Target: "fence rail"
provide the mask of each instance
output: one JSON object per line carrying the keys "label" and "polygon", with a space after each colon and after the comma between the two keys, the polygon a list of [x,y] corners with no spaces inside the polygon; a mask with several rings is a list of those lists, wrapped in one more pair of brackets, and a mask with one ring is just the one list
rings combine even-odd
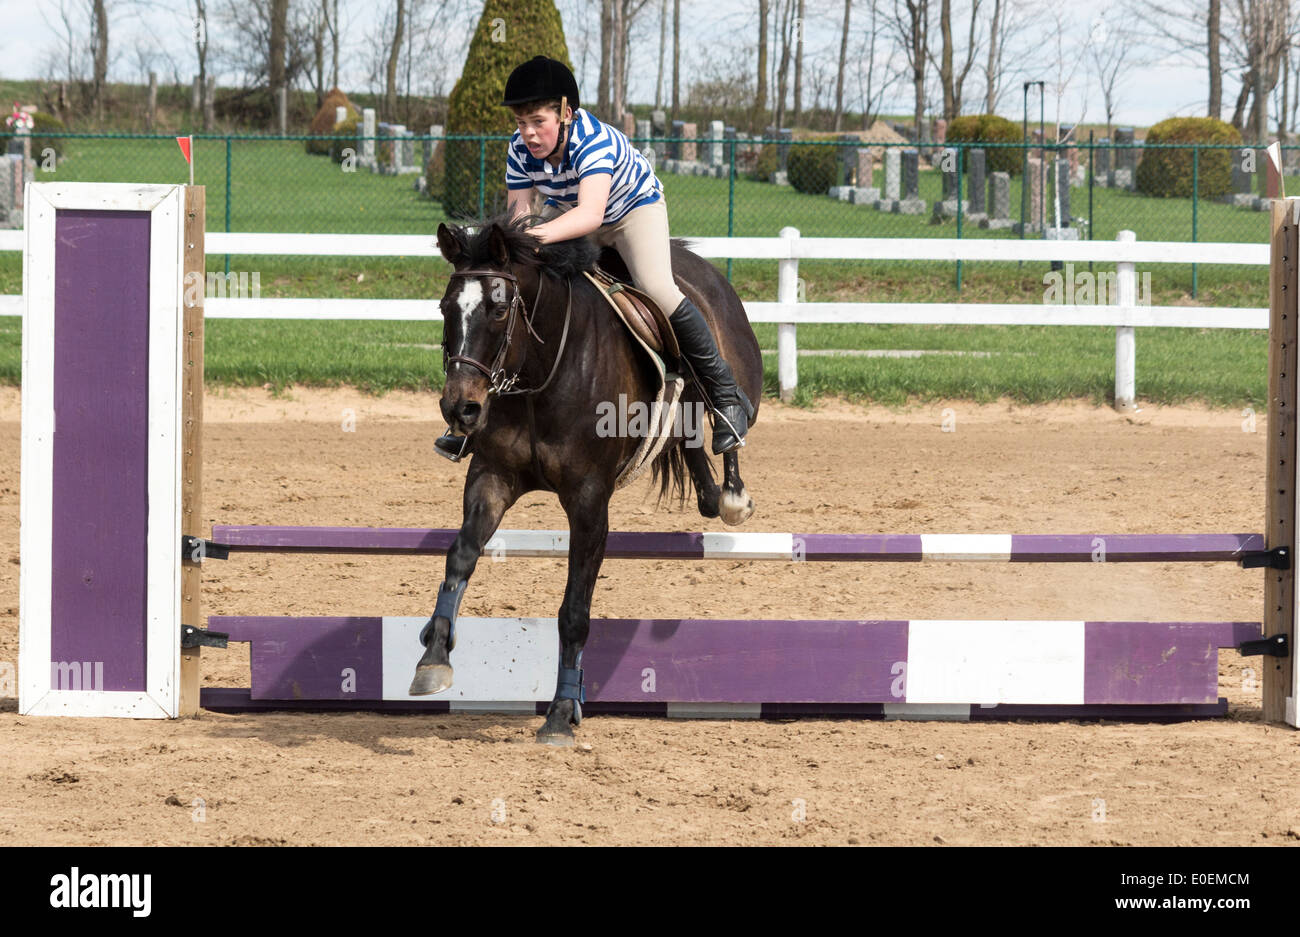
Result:
{"label": "fence rail", "polygon": [[[797,324],[866,324],[1105,326],[1116,328],[1115,402],[1118,409],[1132,406],[1136,391],[1135,327],[1167,327],[1268,329],[1267,308],[1154,306],[1137,303],[1136,264],[1209,263],[1266,266],[1269,262],[1268,244],[1137,241],[1132,232],[1122,231],[1116,241],[1060,241],[881,238],[801,238],[797,229],[786,227],[777,238],[690,238],[690,248],[708,259],[771,259],[779,262],[778,301],[745,303],[750,322],[778,324],[778,376],[781,398],[790,400],[798,383]],[[1115,300],[1096,305],[1034,304],[800,302],[798,264],[800,259],[998,261],[1115,263]],[[208,254],[263,255],[435,257],[439,253],[432,237],[421,235],[362,235],[210,232],[206,237]],[[249,318],[441,321],[437,299],[217,298],[205,299],[206,318]],[[0,315],[22,315],[23,297],[0,295]],[[22,231],[0,233],[0,250],[22,250]]]}

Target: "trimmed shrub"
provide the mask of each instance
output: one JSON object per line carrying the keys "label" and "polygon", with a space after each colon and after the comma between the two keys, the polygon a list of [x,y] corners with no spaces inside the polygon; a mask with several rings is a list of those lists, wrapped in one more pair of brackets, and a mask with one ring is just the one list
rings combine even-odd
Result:
{"label": "trimmed shrub", "polygon": [[[500,135],[507,138],[517,129],[512,111],[501,105],[506,80],[514,68],[539,54],[559,60],[572,68],[559,12],[552,0],[485,0],[461,73],[449,97],[446,135]],[[447,140],[439,147],[446,150],[443,190],[439,193],[445,213],[456,220],[479,215],[480,144],[478,140]],[[505,208],[506,141],[486,141],[483,157],[483,210],[490,214]],[[591,88],[580,100],[588,110],[595,96]],[[510,24],[502,42],[497,30],[501,22]]]}
{"label": "trimmed shrub", "polygon": [[795,145],[790,148],[787,161],[788,179],[792,187],[799,192],[825,195],[830,187],[835,184],[838,174],[838,155],[836,147],[828,145]]}
{"label": "trimmed shrub", "polygon": [[446,141],[437,142],[434,154],[428,161],[425,167],[425,176],[427,185],[426,194],[432,199],[441,200],[444,191],[445,179],[446,154],[447,148]]}
{"label": "trimmed shrub", "polygon": [[[1193,149],[1162,149],[1146,148],[1137,169],[1136,189],[1143,194],[1155,197],[1191,197],[1193,186]],[[1171,118],[1156,124],[1148,130],[1144,143],[1149,144],[1201,143],[1208,144],[1241,144],[1241,133],[1229,123],[1213,118]],[[1231,167],[1232,149],[1202,149],[1197,156],[1196,174],[1199,197],[1213,199],[1228,193],[1231,188]]]}
{"label": "trimmed shrub", "polygon": [[[345,107],[354,125],[361,115],[339,88],[333,88],[327,95],[322,105],[311,122],[310,133],[313,137],[327,137],[335,132],[337,107]],[[335,142],[327,139],[308,139],[305,143],[306,152],[316,155],[329,155],[335,159]]]}
{"label": "trimmed shrub", "polygon": [[[962,116],[954,119],[948,126],[946,137],[947,143],[1021,143],[1024,139],[1022,128],[1008,119],[992,114]],[[1019,175],[1023,169],[1023,149],[1014,147],[994,147],[986,150],[987,157],[986,164],[989,172],[1006,172],[1014,176]]]}

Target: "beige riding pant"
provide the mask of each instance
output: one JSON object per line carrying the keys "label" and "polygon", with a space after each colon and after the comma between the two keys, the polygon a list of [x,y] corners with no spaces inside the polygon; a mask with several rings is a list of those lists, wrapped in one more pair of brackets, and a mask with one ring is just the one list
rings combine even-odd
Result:
{"label": "beige riding pant", "polygon": [[[630,272],[634,285],[650,296],[660,307],[666,316],[671,316],[685,297],[675,284],[671,265],[668,216],[665,201],[662,195],[658,201],[633,209],[617,222],[603,225],[589,236],[599,245],[613,247],[619,252]],[[562,214],[564,210],[543,203],[540,213],[547,221]]]}

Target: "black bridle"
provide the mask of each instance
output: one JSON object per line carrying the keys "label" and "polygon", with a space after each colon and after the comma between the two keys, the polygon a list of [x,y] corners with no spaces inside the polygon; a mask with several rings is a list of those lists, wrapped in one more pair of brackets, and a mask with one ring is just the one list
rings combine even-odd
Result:
{"label": "black bridle", "polygon": [[518,280],[512,272],[487,269],[469,269],[451,272],[450,277],[492,277],[506,279],[513,285],[505,334],[490,366],[463,354],[449,356],[446,341],[446,328],[443,334],[444,374],[452,364],[465,364],[483,373],[489,381],[489,395],[507,396],[520,394],[533,395],[545,390],[556,374],[566,346],[571,316],[572,285],[569,281],[564,324],[558,348],[550,371],[545,381],[536,388],[517,388],[517,384],[528,352],[512,374],[506,374],[506,364],[516,323],[521,317],[529,334],[540,344],[546,344],[532,324],[540,304],[545,275],[539,272],[537,292],[531,313],[527,308],[520,291]]}

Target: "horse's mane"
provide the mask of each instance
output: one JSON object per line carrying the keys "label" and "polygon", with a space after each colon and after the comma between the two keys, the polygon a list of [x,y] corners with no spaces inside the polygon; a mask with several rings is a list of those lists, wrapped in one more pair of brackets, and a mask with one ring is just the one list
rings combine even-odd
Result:
{"label": "horse's mane", "polygon": [[[595,267],[600,249],[586,237],[540,245],[527,228],[544,220],[536,215],[528,215],[512,220],[504,214],[482,220],[471,227],[448,226],[452,234],[460,243],[470,266],[479,267],[493,261],[490,244],[493,227],[500,229],[510,256],[511,263],[538,268],[555,278],[564,279],[576,276]],[[533,252],[540,246],[540,253]]]}

